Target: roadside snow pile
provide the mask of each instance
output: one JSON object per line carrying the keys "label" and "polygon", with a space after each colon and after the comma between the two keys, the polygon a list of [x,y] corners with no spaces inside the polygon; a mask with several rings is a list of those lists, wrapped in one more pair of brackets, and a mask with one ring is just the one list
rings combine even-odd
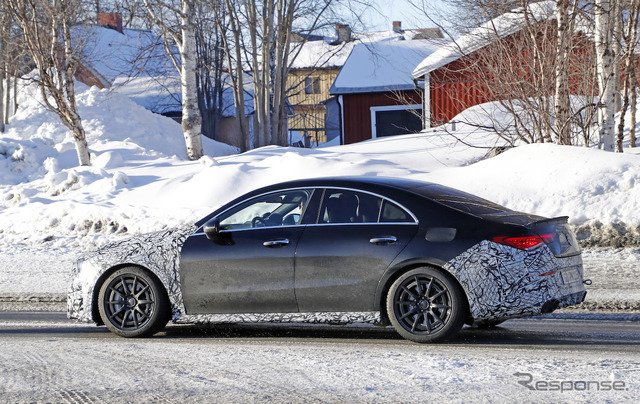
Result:
{"label": "roadside snow pile", "polygon": [[[137,223],[137,218],[146,218],[151,214],[134,206],[117,206],[111,201],[115,195],[162,178],[152,174],[162,167],[173,167],[184,163],[184,141],[180,125],[171,119],[150,112],[127,98],[93,87],[76,84],[77,99],[92,158],[92,167],[77,167],[77,158],[72,134],[59,120],[57,116],[44,107],[40,93],[34,85],[24,85],[19,92],[19,111],[11,120],[6,132],[0,138],[0,214],[3,219],[0,223],[0,244],[3,248],[41,246],[44,239],[48,248],[84,244],[78,237],[82,238],[90,232],[103,233],[125,233],[145,231],[164,226],[155,222],[149,227]],[[209,157],[238,153],[235,147],[203,138],[205,152]],[[140,177],[130,179],[125,169],[149,165],[148,175],[141,182]],[[176,224],[173,217],[168,217],[164,225]],[[93,245],[95,235],[87,241]]]}
{"label": "roadside snow pile", "polygon": [[640,158],[636,152],[620,154],[585,148],[545,144],[537,144],[514,148],[494,158],[481,161],[470,166],[433,173],[432,180],[479,195],[515,210],[536,213],[545,216],[569,216],[571,224],[597,227],[603,224],[620,225],[637,229],[640,223]]}
{"label": "roadside snow pile", "polygon": [[624,154],[609,153],[594,149],[546,144],[537,144],[517,147],[495,157],[478,162],[470,166],[440,171],[432,174],[431,180],[476,194],[513,209],[551,217],[568,215],[571,223],[577,227],[579,239],[584,240],[586,245],[615,246],[640,245],[640,151],[626,149]]}

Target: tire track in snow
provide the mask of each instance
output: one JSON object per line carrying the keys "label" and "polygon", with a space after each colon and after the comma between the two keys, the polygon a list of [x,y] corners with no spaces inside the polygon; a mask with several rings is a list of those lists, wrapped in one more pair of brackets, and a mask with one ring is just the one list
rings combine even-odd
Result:
{"label": "tire track in snow", "polygon": [[46,386],[45,390],[51,395],[59,398],[61,403],[70,404],[96,404],[104,402],[97,397],[89,395],[89,393],[72,389],[66,389],[59,386],[66,386],[73,383],[74,375],[67,372],[60,372],[55,364],[60,363],[59,356],[47,357],[37,352],[28,352],[24,354],[24,358],[29,365],[29,369],[34,377],[34,381],[37,380],[40,386]]}

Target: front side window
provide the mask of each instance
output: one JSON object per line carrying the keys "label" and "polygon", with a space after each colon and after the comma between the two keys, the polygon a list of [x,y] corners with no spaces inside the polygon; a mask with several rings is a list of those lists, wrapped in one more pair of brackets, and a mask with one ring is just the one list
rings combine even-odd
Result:
{"label": "front side window", "polygon": [[300,224],[303,215],[306,207],[311,197],[312,190],[292,190],[260,196],[245,202],[226,212],[220,216],[220,230],[232,230],[265,227],[290,226]]}

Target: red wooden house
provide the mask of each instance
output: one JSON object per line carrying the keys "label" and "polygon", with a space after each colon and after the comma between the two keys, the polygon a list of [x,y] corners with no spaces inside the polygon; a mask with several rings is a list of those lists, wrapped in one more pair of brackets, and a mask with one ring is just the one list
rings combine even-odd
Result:
{"label": "red wooden house", "polygon": [[[535,32],[537,49],[545,60],[553,62],[555,55],[555,1],[530,4],[528,12],[529,21],[525,20],[523,11],[516,10],[498,17],[486,23],[452,43],[441,48],[424,59],[415,69],[412,74],[414,80],[423,89],[424,127],[434,127],[450,121],[461,112],[473,106],[488,102],[515,97],[513,93],[505,92],[505,85],[519,82],[524,89],[528,85],[540,95],[540,86],[549,96],[553,95],[554,63],[546,63],[541,69],[539,65],[532,69],[535,61],[529,33]],[[593,76],[585,77],[584,66],[592,66],[593,44],[586,34],[578,34],[570,59],[570,93],[582,95],[592,95],[597,93],[597,85]],[[526,24],[533,24],[536,28],[525,32]],[[521,90],[518,97],[527,96],[526,90]]]}
{"label": "red wooden house", "polygon": [[336,97],[341,112],[342,144],[348,144],[381,137],[418,132],[422,129],[422,100],[421,93],[415,86],[411,78],[411,71],[416,64],[444,44],[442,39],[424,39],[402,40],[395,39],[365,44],[357,44],[353,49],[330,89],[330,94]]}

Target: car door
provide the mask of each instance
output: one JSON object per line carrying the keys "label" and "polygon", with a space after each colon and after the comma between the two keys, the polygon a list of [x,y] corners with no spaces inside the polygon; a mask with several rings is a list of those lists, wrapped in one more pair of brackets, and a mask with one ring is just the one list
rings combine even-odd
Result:
{"label": "car door", "polygon": [[180,273],[185,309],[188,314],[223,313],[297,312],[294,288],[294,252],[303,229],[302,218],[312,194],[311,189],[298,189],[270,193],[253,198],[232,208],[213,219],[218,221],[219,238],[214,241],[209,239],[202,229],[198,229],[185,243],[181,252]]}
{"label": "car door", "polygon": [[360,191],[336,188],[325,190],[317,223],[306,227],[298,243],[296,254],[295,288],[298,306],[301,312],[327,311],[372,311],[375,292],[379,281],[384,272],[406,246],[416,233],[418,229],[417,221],[411,213],[394,202],[380,196]]}

